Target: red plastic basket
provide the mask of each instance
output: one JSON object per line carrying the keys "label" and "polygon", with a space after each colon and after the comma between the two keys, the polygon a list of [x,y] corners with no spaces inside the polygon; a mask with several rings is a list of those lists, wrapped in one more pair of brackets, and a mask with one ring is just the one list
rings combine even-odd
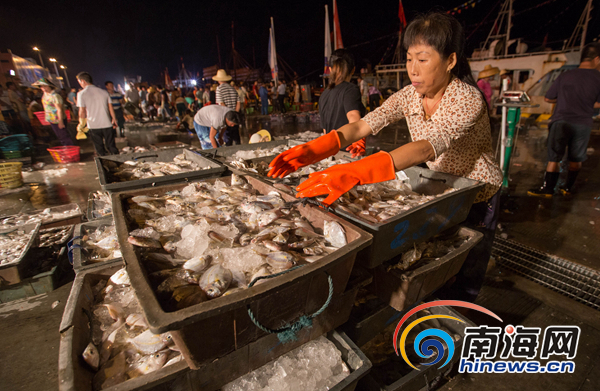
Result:
{"label": "red plastic basket", "polygon": [[63,163],[80,162],[80,146],[61,146],[59,147],[55,147],[47,149],[56,163]]}
{"label": "red plastic basket", "polygon": [[[50,126],[50,123],[45,120],[45,112],[43,111],[39,112],[34,112],[34,114],[42,125],[46,126]],[[71,116],[69,111],[67,110],[65,111],[67,122],[70,122],[71,120]]]}

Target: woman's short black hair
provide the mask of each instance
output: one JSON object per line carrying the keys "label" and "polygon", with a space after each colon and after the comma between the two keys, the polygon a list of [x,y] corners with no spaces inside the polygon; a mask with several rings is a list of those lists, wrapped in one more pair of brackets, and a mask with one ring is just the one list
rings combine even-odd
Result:
{"label": "woman's short black hair", "polygon": [[417,16],[408,26],[404,34],[403,45],[406,50],[413,45],[423,44],[433,47],[445,61],[452,53],[456,53],[457,63],[452,70],[454,76],[471,85],[477,87],[476,83],[472,75],[470,66],[465,52],[465,39],[464,30],[461,24],[453,17],[445,13],[434,12],[423,15]]}

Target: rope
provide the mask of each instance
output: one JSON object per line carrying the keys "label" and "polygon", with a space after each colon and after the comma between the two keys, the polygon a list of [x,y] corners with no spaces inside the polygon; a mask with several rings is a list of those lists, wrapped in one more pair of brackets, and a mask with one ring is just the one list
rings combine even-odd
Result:
{"label": "rope", "polygon": [[[256,318],[249,305],[247,307],[248,314],[253,323],[261,330],[270,334],[276,334],[281,343],[286,343],[298,340],[297,333],[305,327],[309,328],[312,327],[312,320],[323,312],[329,305],[332,299],[334,290],[332,277],[327,272],[329,290],[327,299],[321,308],[311,315],[303,315],[294,323],[278,329],[271,329],[261,324]],[[262,279],[273,278],[284,274],[301,267],[302,265],[271,275],[256,277],[248,286],[249,289],[251,287],[257,282]]]}

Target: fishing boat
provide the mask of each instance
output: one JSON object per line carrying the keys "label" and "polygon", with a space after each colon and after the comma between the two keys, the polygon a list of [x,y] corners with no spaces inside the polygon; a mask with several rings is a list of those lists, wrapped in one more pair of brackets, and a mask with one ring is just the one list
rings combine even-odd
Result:
{"label": "fishing boat", "polygon": [[[553,105],[544,101],[544,95],[552,83],[562,72],[577,67],[580,61],[581,51],[585,43],[592,5],[592,0],[588,0],[578,23],[569,40],[565,41],[561,50],[553,50],[533,52],[527,52],[527,45],[518,38],[512,38],[511,33],[511,17],[513,13],[513,0],[505,0],[494,24],[481,48],[475,50],[469,60],[471,68],[475,77],[487,65],[508,71],[512,81],[511,90],[517,90],[526,91],[534,103],[540,107],[525,109],[526,114],[542,114],[542,119],[550,115]],[[499,75],[495,81],[499,85]]]}

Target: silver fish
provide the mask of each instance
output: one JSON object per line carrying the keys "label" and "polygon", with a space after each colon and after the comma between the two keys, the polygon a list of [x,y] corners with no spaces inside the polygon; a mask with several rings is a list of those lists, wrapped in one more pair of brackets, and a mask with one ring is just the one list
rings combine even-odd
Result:
{"label": "silver fish", "polygon": [[[250,281],[251,282],[255,280],[259,277],[267,276],[271,274],[267,267],[263,265],[251,276]],[[262,279],[258,281],[252,286],[254,286],[263,282],[267,280],[266,279]]]}
{"label": "silver fish", "polygon": [[152,354],[157,352],[165,348],[171,341],[171,336],[169,333],[159,334],[153,334],[150,330],[146,330],[141,334],[130,340],[129,341],[140,353],[145,354]]}
{"label": "silver fish", "polygon": [[124,267],[116,272],[110,277],[110,281],[117,285],[130,285],[130,282],[128,274]]}
{"label": "silver fish", "polygon": [[245,246],[249,245],[252,239],[252,235],[248,233],[245,233],[240,236],[239,241],[240,245]]}
{"label": "silver fish", "polygon": [[128,316],[125,321],[128,326],[133,327],[138,327],[147,328],[148,326],[143,314],[133,313],[129,315]]}
{"label": "silver fish", "polygon": [[347,241],[345,231],[341,224],[335,221],[324,221],[324,234],[325,238],[333,247],[340,248],[347,245]]}
{"label": "silver fish", "polygon": [[287,252],[280,251],[279,252],[275,252],[267,254],[267,261],[271,267],[277,270],[286,270],[294,266],[295,262],[294,256]]}
{"label": "silver fish", "polygon": [[200,257],[195,257],[185,262],[182,267],[185,269],[195,272],[199,272],[205,269],[209,266],[211,261],[211,257],[209,256],[198,256]]}
{"label": "silver fish", "polygon": [[263,240],[261,244],[270,250],[275,251],[282,251],[284,247],[281,245],[273,241],[267,240]]}
{"label": "silver fish", "polygon": [[231,178],[231,185],[234,186],[239,186],[243,185],[247,183],[245,179],[245,178],[234,173],[232,173]]}
{"label": "silver fish", "polygon": [[142,237],[129,236],[128,238],[128,242],[134,245],[139,247],[156,248],[161,248],[163,247],[160,242],[160,241],[154,239]]}
{"label": "silver fish", "polygon": [[231,271],[218,264],[217,264],[210,267],[201,277],[199,281],[199,285],[209,298],[215,298],[221,296],[227,289],[230,285],[233,279]]}
{"label": "silver fish", "polygon": [[82,355],[83,358],[86,363],[91,366],[94,370],[98,370],[100,360],[100,356],[98,350],[95,345],[91,342],[90,342],[84,351]]}

